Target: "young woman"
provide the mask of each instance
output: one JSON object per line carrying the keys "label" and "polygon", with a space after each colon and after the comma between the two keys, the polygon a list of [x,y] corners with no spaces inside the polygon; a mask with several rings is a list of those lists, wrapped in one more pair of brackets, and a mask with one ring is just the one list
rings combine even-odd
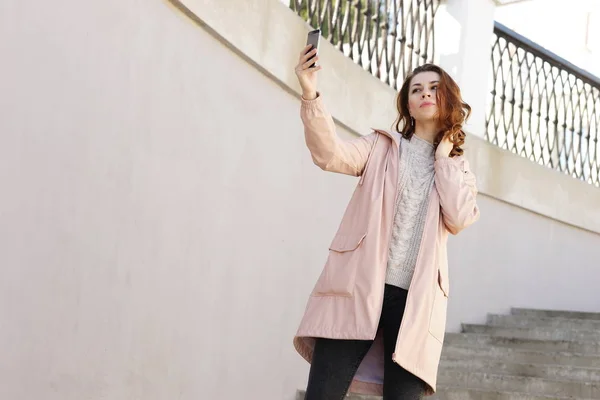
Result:
{"label": "young woman", "polygon": [[309,68],[318,58],[308,61],[316,52],[308,47],[302,51],[295,71],[302,89],[301,117],[304,125],[306,142],[315,163],[324,170],[356,176],[360,179],[331,245],[328,260],[313,290],[294,342],[295,348],[311,365],[305,400],[340,400],[349,391],[368,394],[383,394],[384,400],[411,400],[435,393],[438,366],[444,337],[449,289],[446,245],[448,233],[456,234],[479,218],[476,183],[461,149],[465,138],[462,125],[472,110],[461,98],[460,90],[454,80],[438,66],[429,64],[418,67],[407,77],[397,97],[398,119],[395,126],[397,132],[377,130],[366,136],[343,142],[336,134],[334,121],[323,105],[323,98],[317,91],[317,74],[321,67]]}

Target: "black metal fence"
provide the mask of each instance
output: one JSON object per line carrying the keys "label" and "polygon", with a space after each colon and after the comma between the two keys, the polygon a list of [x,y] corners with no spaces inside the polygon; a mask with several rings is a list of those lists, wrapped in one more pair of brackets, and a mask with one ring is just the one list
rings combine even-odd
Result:
{"label": "black metal fence", "polygon": [[441,0],[289,0],[289,7],[314,27],[322,29],[322,35],[347,56],[384,82],[398,90],[407,74],[419,65],[433,61],[435,49],[434,44],[434,16]]}
{"label": "black metal fence", "polygon": [[600,146],[598,142],[600,125],[600,79],[566,61],[499,23],[495,23],[492,51],[491,88],[488,114],[486,120],[486,137],[490,142],[538,163],[558,170],[596,186],[600,186]]}
{"label": "black metal fence", "polygon": [[[490,74],[491,89],[486,124],[486,137],[490,142],[545,166],[558,170],[600,187],[600,79],[583,70],[496,22],[491,50],[492,66]],[[434,36],[434,18],[441,0],[287,0],[289,7],[315,28],[321,28],[323,36],[347,56],[394,89],[399,90],[405,76],[417,66],[434,60],[435,49]]]}

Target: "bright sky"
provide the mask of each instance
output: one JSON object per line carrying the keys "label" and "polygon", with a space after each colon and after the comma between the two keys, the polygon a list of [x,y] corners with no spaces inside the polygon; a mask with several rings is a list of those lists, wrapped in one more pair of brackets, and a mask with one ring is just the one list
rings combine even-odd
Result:
{"label": "bright sky", "polygon": [[574,64],[600,77],[600,0],[529,0],[511,5],[496,8],[495,16],[496,20]]}

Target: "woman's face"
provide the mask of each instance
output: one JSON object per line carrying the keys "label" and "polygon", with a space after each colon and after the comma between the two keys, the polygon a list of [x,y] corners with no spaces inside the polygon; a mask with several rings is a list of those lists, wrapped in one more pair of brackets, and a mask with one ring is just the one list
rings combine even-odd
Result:
{"label": "woman's face", "polygon": [[426,121],[434,119],[438,110],[437,103],[437,89],[439,84],[440,76],[437,72],[429,71],[416,74],[411,80],[408,95],[408,108],[411,116],[417,121]]}

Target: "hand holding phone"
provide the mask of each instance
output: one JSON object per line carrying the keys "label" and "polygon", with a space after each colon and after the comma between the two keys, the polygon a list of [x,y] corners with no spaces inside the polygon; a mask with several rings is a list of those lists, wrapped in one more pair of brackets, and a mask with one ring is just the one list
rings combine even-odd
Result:
{"label": "hand holding phone", "polygon": [[317,72],[321,70],[321,66],[317,64],[318,58],[318,50],[320,38],[320,30],[315,30],[308,33],[306,48],[301,51],[298,64],[295,69],[296,74],[302,89],[302,97],[307,100],[315,99],[317,95]]}

